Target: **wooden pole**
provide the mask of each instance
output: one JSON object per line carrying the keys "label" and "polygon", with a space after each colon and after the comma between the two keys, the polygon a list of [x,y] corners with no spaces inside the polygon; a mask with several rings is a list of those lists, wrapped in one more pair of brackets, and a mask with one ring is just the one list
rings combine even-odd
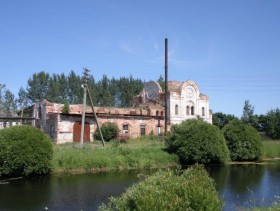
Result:
{"label": "wooden pole", "polygon": [[88,72],[89,70],[85,68],[84,69],[84,75],[83,92],[84,92],[83,95],[83,105],[82,120],[81,131],[80,144],[83,145],[84,137],[84,130],[85,120],[86,104],[87,88],[88,76]]}
{"label": "wooden pole", "polygon": [[93,116],[96,122],[97,126],[98,129],[101,136],[102,142],[103,147],[105,147],[105,144],[102,132],[99,126],[98,119],[97,120],[97,115],[96,115],[93,103],[90,93],[88,88],[87,86],[87,90],[91,104],[92,109],[93,113]]}

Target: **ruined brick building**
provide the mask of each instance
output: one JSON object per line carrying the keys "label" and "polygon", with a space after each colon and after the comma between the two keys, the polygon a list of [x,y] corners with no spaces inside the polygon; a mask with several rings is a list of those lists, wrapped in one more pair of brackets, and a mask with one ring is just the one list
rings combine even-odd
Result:
{"label": "ruined brick building", "polygon": [[[164,131],[164,118],[165,110],[164,102],[165,94],[157,82],[151,81],[144,85],[144,88],[140,94],[134,97],[132,108],[115,108],[95,107],[95,111],[98,117],[98,121],[100,125],[106,122],[115,122],[119,127],[122,134],[126,134],[130,137],[138,137],[142,135],[154,134],[158,134]],[[192,81],[189,80],[184,82],[172,81],[168,83],[168,105],[169,127],[173,124],[177,124],[187,119],[196,118],[199,116],[207,122],[212,123],[212,115],[209,106],[209,100],[208,96],[201,94],[197,85]],[[40,127],[57,143],[75,142],[80,142],[82,105],[70,105],[70,111],[66,114],[62,113],[63,104],[53,103],[43,100],[35,105],[36,110],[35,115],[40,118]],[[86,111],[84,141],[94,141],[94,133],[96,126],[93,116],[91,107],[87,107]]]}

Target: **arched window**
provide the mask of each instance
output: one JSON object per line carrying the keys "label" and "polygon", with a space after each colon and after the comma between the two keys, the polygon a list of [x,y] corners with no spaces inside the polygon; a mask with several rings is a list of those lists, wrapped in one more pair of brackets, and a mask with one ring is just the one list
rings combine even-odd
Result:
{"label": "arched window", "polygon": [[159,116],[159,111],[156,111],[156,116]]}
{"label": "arched window", "polygon": [[191,106],[191,115],[194,115],[194,106]]}
{"label": "arched window", "polygon": [[175,105],[175,115],[178,115],[178,105]]}
{"label": "arched window", "polygon": [[161,116],[163,116],[163,111],[161,111]]}
{"label": "arched window", "polygon": [[190,115],[190,107],[188,105],[186,108],[186,115]]}
{"label": "arched window", "polygon": [[202,116],[205,116],[205,109],[206,108],[202,107]]}

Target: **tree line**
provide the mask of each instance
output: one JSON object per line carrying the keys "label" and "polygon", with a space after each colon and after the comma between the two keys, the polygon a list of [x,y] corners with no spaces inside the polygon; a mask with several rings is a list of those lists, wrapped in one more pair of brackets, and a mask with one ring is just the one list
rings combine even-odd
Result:
{"label": "tree line", "polygon": [[[243,111],[243,113],[240,119],[243,122],[253,127],[258,131],[265,134],[270,137],[274,139],[280,139],[280,109],[278,108],[269,110],[266,114],[264,114],[258,115],[254,113],[254,106],[248,101],[250,100],[246,100],[244,104]],[[213,114],[213,124],[217,126],[221,129],[227,124],[231,121],[238,118],[233,115],[229,114],[225,114],[221,112],[217,112]]]}
{"label": "tree line", "polygon": [[[17,98],[4,84],[0,84],[0,116],[12,116],[19,112],[22,109],[27,107],[37,101],[43,99],[45,99],[51,102],[67,104],[82,104],[83,90],[81,86],[84,82],[83,76],[79,76],[72,70],[67,76],[63,73],[50,75],[49,73],[42,71],[34,74],[28,79],[26,88],[20,87]],[[109,79],[105,74],[98,82],[91,74],[88,80],[88,86],[95,106],[114,107],[132,107],[132,98],[142,91],[145,81],[139,79],[135,79],[131,76],[127,77],[113,78]],[[241,120],[245,123],[251,125],[259,131],[265,133],[276,140],[280,138],[280,108],[272,109],[265,114],[258,115],[254,114],[254,107],[247,99],[244,104],[243,113]],[[238,118],[233,115],[220,112],[213,113],[213,124],[221,128],[233,119]],[[161,75],[158,80],[157,80],[164,90],[164,81]]]}
{"label": "tree line", "polygon": [[[72,70],[67,76],[64,73],[51,75],[46,72],[42,71],[32,75],[28,80],[26,88],[21,87],[18,93],[18,98],[3,84],[0,84],[0,111],[7,113],[7,111],[13,110],[14,111],[19,110],[28,106],[41,99],[45,99],[51,102],[60,103],[77,104],[81,104],[83,100],[83,90],[82,86],[84,82],[84,77],[78,75]],[[127,77],[113,78],[109,79],[105,74],[98,82],[91,74],[88,80],[88,86],[95,106],[114,107],[128,107],[132,106],[132,98],[142,91],[145,81],[139,79],[135,79],[131,76]]]}

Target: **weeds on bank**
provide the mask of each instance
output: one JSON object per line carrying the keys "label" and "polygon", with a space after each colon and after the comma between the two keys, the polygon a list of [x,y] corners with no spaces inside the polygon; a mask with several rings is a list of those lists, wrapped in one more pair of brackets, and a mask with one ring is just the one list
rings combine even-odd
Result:
{"label": "weeds on bank", "polygon": [[264,140],[263,143],[264,148],[264,152],[263,157],[268,158],[280,158],[280,140]]}
{"label": "weeds on bank", "polygon": [[100,143],[92,143],[81,145],[77,143],[54,145],[54,154],[52,162],[52,168],[53,172],[57,172],[86,171],[114,170],[127,169],[134,169],[162,167],[177,165],[177,158],[175,155],[171,155],[164,151],[164,143],[157,140],[151,140],[147,138],[139,138],[141,139],[129,140],[125,143],[119,142],[117,139],[105,144],[107,145],[104,149]]}

